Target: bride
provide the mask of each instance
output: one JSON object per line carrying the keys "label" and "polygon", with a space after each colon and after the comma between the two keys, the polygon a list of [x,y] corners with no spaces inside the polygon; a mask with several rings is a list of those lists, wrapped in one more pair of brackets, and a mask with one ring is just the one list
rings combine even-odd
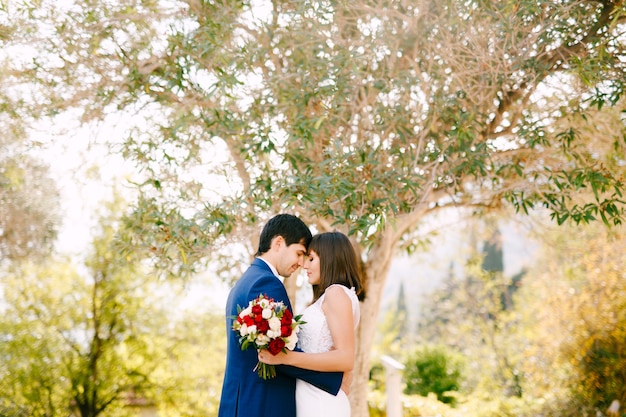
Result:
{"label": "bride", "polygon": [[313,289],[313,302],[303,311],[302,319],[305,323],[298,334],[298,346],[303,351],[288,351],[274,356],[266,350],[259,351],[259,361],[275,365],[284,364],[317,371],[344,371],[343,386],[336,397],[302,380],[296,380],[296,399],[297,417],[350,417],[350,404],[348,398],[355,353],[355,331],[360,318],[359,297],[362,289],[361,284],[360,267],[357,255],[347,236],[339,232],[327,232],[314,236],[309,246],[309,254],[303,265]]}

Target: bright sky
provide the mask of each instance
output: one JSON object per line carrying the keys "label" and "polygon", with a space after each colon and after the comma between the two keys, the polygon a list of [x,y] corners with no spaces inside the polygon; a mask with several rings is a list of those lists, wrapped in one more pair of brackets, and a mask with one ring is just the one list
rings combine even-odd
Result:
{"label": "bright sky", "polygon": [[[105,147],[105,141],[113,137],[121,137],[121,132],[114,127],[121,124],[108,122],[106,125],[81,127],[73,116],[68,114],[61,117],[50,125],[42,126],[30,136],[47,144],[40,152],[40,157],[50,165],[52,175],[57,182],[61,195],[63,222],[57,248],[61,253],[77,254],[81,252],[91,243],[91,228],[96,220],[96,209],[103,200],[110,200],[114,184],[123,184],[122,178],[132,170],[119,156],[111,155]],[[120,122],[123,117],[117,116]]]}
{"label": "bright sky", "polygon": [[[134,171],[133,167],[119,156],[108,151],[106,144],[118,138],[124,138],[123,129],[129,126],[128,116],[117,115],[98,125],[81,127],[74,116],[69,114],[57,119],[53,125],[42,126],[32,133],[32,138],[48,144],[39,153],[40,157],[50,165],[52,175],[60,188],[63,221],[57,246],[57,250],[63,254],[70,255],[79,262],[90,247],[92,236],[92,228],[96,226],[98,219],[98,210],[102,202],[111,200],[114,185],[121,191],[127,184],[127,178],[133,175]],[[219,315],[223,314],[228,287],[207,271],[199,276],[185,288],[181,285],[171,289],[168,295],[172,297],[171,306],[178,306],[182,310],[191,308],[204,311],[209,311]],[[133,191],[129,185],[128,190]]]}

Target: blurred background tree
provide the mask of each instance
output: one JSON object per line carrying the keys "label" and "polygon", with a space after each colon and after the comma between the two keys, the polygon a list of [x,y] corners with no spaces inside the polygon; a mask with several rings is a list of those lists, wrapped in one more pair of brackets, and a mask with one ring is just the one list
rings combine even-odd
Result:
{"label": "blurred background tree", "polygon": [[220,393],[215,387],[220,385],[224,365],[225,343],[223,317],[202,311],[182,315],[168,296],[173,292],[168,283],[160,283],[138,263],[129,263],[113,247],[119,209],[109,207],[110,217],[101,219],[101,230],[94,239],[91,254],[83,266],[77,267],[57,256],[38,263],[30,261],[15,262],[3,279],[3,304],[0,322],[0,410],[5,409],[8,415],[48,416],[75,415],[82,417],[111,416],[134,416],[133,400],[138,399],[173,416],[206,416],[206,412],[216,412]]}
{"label": "blurred background tree", "polygon": [[[519,338],[515,329],[519,324],[512,295],[519,284],[519,277],[508,277],[504,275],[504,265],[501,236],[496,223],[493,218],[473,223],[468,231],[474,252],[470,252],[462,278],[450,273],[441,288],[435,291],[422,305],[422,316],[416,331],[421,344],[442,344],[451,349],[450,353],[459,352],[466,358],[467,368],[462,384],[465,391],[480,390],[492,394],[497,391],[500,396],[522,395],[516,360]],[[484,240],[479,238],[485,236]]]}
{"label": "blurred background tree", "polygon": [[48,166],[42,161],[27,155],[24,147],[8,146],[0,150],[0,268],[8,261],[16,261],[38,257],[42,258],[51,253],[60,225],[59,193],[55,183],[50,176]]}
{"label": "blurred background tree", "polygon": [[[484,252],[477,258],[469,257],[471,268],[464,271],[463,276],[450,276],[439,289],[425,297],[416,327],[416,345],[409,351],[418,351],[437,342],[452,354],[459,354],[465,366],[460,374],[458,386],[454,394],[457,409],[444,412],[446,416],[518,416],[556,415],[568,417],[584,415],[605,415],[610,404],[616,400],[623,405],[625,389],[623,383],[626,355],[621,342],[625,326],[623,309],[626,297],[621,253],[624,249],[624,229],[609,230],[590,226],[554,226],[535,219],[531,233],[540,245],[536,258],[516,284],[516,290],[511,293],[508,288],[512,280],[502,279],[483,269],[492,255]],[[428,392],[437,393],[436,385],[446,381],[447,375],[431,375],[423,382]],[[406,360],[405,381],[408,389],[419,370],[412,360]],[[503,302],[502,293],[511,294],[509,304]],[[494,225],[483,228],[488,236]]]}
{"label": "blurred background tree", "polygon": [[525,366],[528,381],[526,389],[530,395],[539,397],[553,392],[557,399],[546,404],[556,403],[560,415],[568,416],[580,415],[581,410],[588,413],[605,412],[613,400],[618,400],[622,405],[626,404],[626,388],[623,383],[626,369],[626,353],[623,342],[626,323],[624,308],[626,301],[626,285],[622,255],[626,242],[623,229],[613,232],[591,227],[584,227],[576,230],[554,229],[544,237],[546,242],[542,255],[528,277],[534,278],[523,287],[525,301],[526,333],[528,337],[528,350],[525,354]]}

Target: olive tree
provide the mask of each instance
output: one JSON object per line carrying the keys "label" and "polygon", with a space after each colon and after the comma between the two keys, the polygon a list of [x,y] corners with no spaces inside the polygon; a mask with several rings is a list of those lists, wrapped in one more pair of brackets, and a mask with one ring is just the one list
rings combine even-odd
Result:
{"label": "olive tree", "polygon": [[[36,115],[79,109],[84,120],[105,120],[116,111],[135,112],[137,121],[123,138],[113,138],[118,150],[142,170],[136,182],[141,192],[134,214],[127,219],[129,252],[148,257],[178,274],[190,271],[198,260],[217,255],[217,248],[239,241],[249,244],[262,222],[280,210],[300,214],[317,232],[335,228],[349,233],[362,258],[367,293],[363,302],[352,401],[354,415],[365,416],[369,354],[383,289],[393,256],[416,245],[416,233],[430,215],[448,208],[466,207],[478,213],[511,207],[525,213],[537,206],[548,208],[555,221],[620,223],[623,219],[622,180],[624,125],[623,115],[625,3],[621,0],[413,1],[181,1],[95,0],[88,2],[19,2],[4,8],[3,41],[14,48],[23,44],[30,55],[7,62],[15,90],[22,94],[21,111]],[[599,112],[607,123],[599,125],[588,121]],[[244,255],[226,264],[231,270]]]}

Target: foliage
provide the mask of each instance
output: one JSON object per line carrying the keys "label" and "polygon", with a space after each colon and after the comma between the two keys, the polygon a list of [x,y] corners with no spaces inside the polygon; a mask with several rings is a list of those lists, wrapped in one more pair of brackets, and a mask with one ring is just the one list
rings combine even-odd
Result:
{"label": "foliage", "polygon": [[[173,292],[161,286],[136,263],[130,264],[112,248],[116,219],[103,219],[101,234],[94,239],[93,253],[82,268],[74,268],[67,262],[50,260],[43,264],[25,263],[16,264],[3,281],[3,313],[0,320],[0,398],[11,399],[9,405],[0,400],[0,407],[11,407],[9,412],[36,417],[65,416],[72,412],[83,417],[135,415],[128,405],[129,398],[140,398],[149,401],[172,416],[204,416],[208,411],[215,410],[220,397],[216,389],[221,380],[224,352],[224,317],[208,314],[201,318],[197,315],[175,316],[164,296]],[[212,343],[219,345],[208,352],[206,348]]]}
{"label": "foliage", "polygon": [[[562,412],[578,416],[581,410],[590,413],[606,410],[615,398],[623,404],[626,399],[626,389],[623,384],[626,368],[626,353],[623,346],[626,318],[624,314],[626,303],[626,289],[623,277],[624,266],[622,256],[626,240],[621,229],[611,233],[589,227],[576,230],[576,239],[572,239],[570,230],[553,230],[544,236],[547,242],[544,254],[534,269],[535,278],[530,286],[524,289],[528,304],[528,320],[535,330],[530,336],[531,343],[537,346],[529,354],[524,365],[527,370],[529,395],[541,396],[544,391],[558,392],[561,402],[569,404]],[[552,377],[546,379],[546,372]],[[549,371],[560,368],[559,372]]]}
{"label": "foliage", "polygon": [[410,355],[405,362],[405,367],[404,376],[406,384],[405,393],[426,396],[430,393],[434,393],[441,402],[454,405],[455,401],[455,396],[450,394],[453,391],[458,391],[461,385],[463,364],[463,360],[461,356],[454,353],[442,346],[436,346],[430,347],[426,346],[416,350]]}
{"label": "foliage", "polygon": [[[406,304],[406,299],[404,291],[404,286],[401,282],[397,304],[382,313],[382,317],[379,321],[373,351],[373,356],[388,355],[392,357],[399,358],[404,357],[407,347],[410,346],[413,336],[408,315],[408,310]],[[377,366],[372,363],[372,367]]]}
{"label": "foliage", "polygon": [[[608,169],[617,156],[595,151],[585,133],[597,131],[583,121],[594,110],[619,105],[623,87],[619,46],[623,3],[579,1],[568,7],[554,2],[443,2],[385,6],[359,2],[275,4],[265,13],[252,9],[250,2],[145,2],[121,0],[100,7],[98,2],[60,7],[44,2],[8,10],[12,29],[30,26],[30,31],[11,31],[6,43],[14,47],[29,42],[37,55],[30,61],[17,62],[11,78],[18,85],[40,85],[48,88],[24,97],[23,111],[81,108],[85,119],[99,118],[113,109],[142,105],[147,124],[138,125],[122,146],[125,155],[141,164],[146,173],[144,203],[157,202],[162,223],[144,222],[151,234],[145,248],[151,248],[150,238],[178,229],[174,243],[187,253],[202,249],[204,243],[244,225],[253,225],[267,214],[290,207],[306,208],[307,215],[345,226],[365,242],[374,243],[388,220],[433,205],[463,204],[490,207],[507,200],[524,212],[537,203],[548,206],[559,223],[570,217],[579,223],[601,218],[608,223],[621,221],[621,180]],[[211,197],[203,179],[225,177],[234,192]],[[164,216],[181,201],[198,216]],[[620,144],[619,136],[607,131],[597,148]],[[230,153],[223,163],[209,164],[217,149]],[[592,198],[581,200],[575,196],[581,187],[593,190]],[[205,165],[208,177],[195,177],[194,171]],[[56,37],[38,37],[50,29]],[[570,88],[565,92],[557,87],[565,82]],[[49,59],[53,54],[63,65]]]}
{"label": "foliage", "polygon": [[[438,401],[435,395],[432,394],[427,396],[409,395],[402,395],[402,415],[406,417],[431,416],[452,417],[471,417],[471,415],[459,412],[448,405]],[[387,396],[384,392],[378,391],[370,392],[369,399],[369,417],[386,417]]]}
{"label": "foliage", "polygon": [[514,416],[558,415],[567,417],[604,414],[614,399],[623,404],[624,394],[623,382],[626,365],[623,346],[625,322],[624,307],[626,300],[623,276],[622,254],[624,250],[624,233],[621,228],[610,231],[592,226],[575,228],[566,226],[554,227],[535,217],[532,222],[533,236],[541,245],[537,258],[519,283],[519,288],[511,297],[511,304],[502,303],[499,288],[505,292],[506,286],[493,274],[479,278],[480,260],[473,262],[473,284],[452,277],[444,289],[429,297],[432,303],[424,307],[432,313],[425,316],[417,332],[424,340],[441,343],[463,353],[468,365],[467,381],[460,385],[457,408],[468,411],[461,415],[472,416],[471,410],[481,410],[477,415]]}
{"label": "foliage", "polygon": [[[479,254],[474,250],[470,250],[470,256],[466,262],[464,276],[458,278],[453,275],[448,276],[442,287],[429,296],[422,306],[423,314],[417,329],[417,333],[422,343],[432,343],[444,345],[460,353],[466,358],[468,367],[460,388],[465,392],[470,392],[478,388],[492,394],[497,393],[502,396],[521,395],[521,374],[517,363],[520,359],[519,347],[524,346],[524,337],[515,331],[520,321],[512,303],[511,293],[514,277],[507,277],[499,270],[487,271],[485,261],[486,257],[494,257],[491,244],[483,244],[484,252]],[[488,226],[484,232],[477,231],[482,221],[478,221],[468,228],[468,235],[486,233],[486,239],[493,236],[493,226]]]}
{"label": "foliage", "polygon": [[53,244],[56,238],[60,221],[59,216],[59,193],[56,185],[50,175],[48,167],[36,159],[23,154],[23,147],[15,145],[7,145],[0,153],[0,260],[19,260],[45,257],[51,252]]}
{"label": "foliage", "polygon": [[[29,415],[40,416],[68,414],[72,403],[82,417],[99,415],[105,410],[122,406],[121,395],[141,385],[142,374],[129,363],[135,355],[143,356],[142,346],[145,336],[138,334],[134,337],[128,325],[135,324],[128,319],[136,314],[137,302],[131,302],[132,292],[125,296],[107,287],[105,279],[90,286],[76,272],[68,271],[66,266],[52,264],[47,266],[26,265],[13,273],[5,283],[5,300],[9,306],[2,319],[2,328],[4,365],[2,383],[3,394],[13,399],[14,403],[29,408]],[[33,359],[24,363],[24,357]]]}
{"label": "foliage", "polygon": [[220,398],[226,354],[225,323],[222,314],[192,310],[179,317],[170,320],[166,330],[161,330],[153,343],[163,348],[166,353],[161,359],[161,365],[152,378],[153,388],[145,393],[146,397],[156,404],[160,413],[172,417],[203,417],[217,414]]}
{"label": "foliage", "polygon": [[368,383],[370,393],[375,391],[383,393],[387,390],[386,389],[385,370],[382,363],[379,359],[372,359],[370,368],[369,373]]}
{"label": "foliage", "polygon": [[[261,11],[248,1],[99,0],[75,3],[44,0],[3,9],[1,38],[8,51],[27,50],[32,53],[5,59],[7,92],[0,96],[0,108],[10,107],[22,120],[78,109],[83,120],[102,119],[117,110],[137,112],[137,124],[115,143],[126,158],[137,163],[142,175],[136,181],[143,193],[126,223],[132,225],[124,241],[141,258],[149,257],[175,274],[192,273],[197,261],[222,253],[224,264],[235,265],[225,242],[247,242],[267,217],[282,210],[301,214],[321,232],[336,227],[350,233],[363,256],[368,295],[363,304],[364,325],[359,330],[358,360],[367,362],[383,286],[395,250],[415,245],[413,233],[427,216],[446,207],[467,207],[480,212],[511,206],[525,214],[535,207],[547,207],[557,223],[601,221],[609,225],[619,224],[624,216],[623,181],[618,169],[623,161],[624,26],[626,6],[623,1],[457,1],[376,2],[366,1],[312,2],[267,1]],[[357,415],[364,414],[365,365],[357,376]],[[616,123],[596,124],[597,114]]]}

